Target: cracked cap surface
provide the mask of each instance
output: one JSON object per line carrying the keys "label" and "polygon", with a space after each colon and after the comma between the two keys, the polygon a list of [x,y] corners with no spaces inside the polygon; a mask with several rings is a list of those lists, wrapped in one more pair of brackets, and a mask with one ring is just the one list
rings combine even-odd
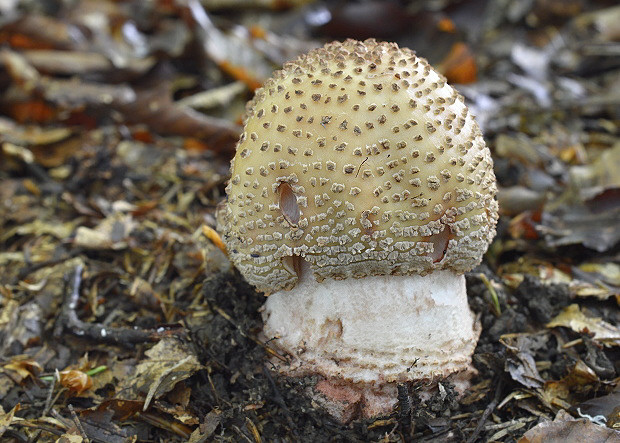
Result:
{"label": "cracked cap surface", "polygon": [[349,40],[331,43],[289,62],[260,88],[248,104],[244,130],[231,165],[231,178],[226,190],[228,199],[218,214],[218,224],[232,260],[248,282],[267,293],[294,286],[297,280],[296,261],[299,256],[309,262],[316,278],[345,278],[389,274],[425,274],[441,268],[463,274],[479,263],[495,233],[497,218],[496,183],[491,156],[478,126],[461,97],[430,65],[412,51],[392,43]]}

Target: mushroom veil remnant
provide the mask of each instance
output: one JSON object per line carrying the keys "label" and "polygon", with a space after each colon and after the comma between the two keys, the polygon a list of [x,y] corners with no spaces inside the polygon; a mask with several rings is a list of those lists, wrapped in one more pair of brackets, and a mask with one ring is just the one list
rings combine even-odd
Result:
{"label": "mushroom veil remnant", "polygon": [[281,372],[293,376],[317,375],[319,381],[313,389],[313,398],[341,421],[389,412],[396,402],[396,383],[417,380],[436,381],[468,369],[480,330],[467,304],[464,274],[479,263],[495,233],[497,219],[496,184],[491,156],[478,126],[461,97],[428,63],[410,50],[391,43],[349,40],[331,43],[288,63],[260,88],[248,104],[244,131],[238,144],[227,189],[228,200],[219,212],[219,227],[233,262],[248,282],[269,296],[264,307],[264,334],[272,346],[288,357],[290,363],[275,362]]}

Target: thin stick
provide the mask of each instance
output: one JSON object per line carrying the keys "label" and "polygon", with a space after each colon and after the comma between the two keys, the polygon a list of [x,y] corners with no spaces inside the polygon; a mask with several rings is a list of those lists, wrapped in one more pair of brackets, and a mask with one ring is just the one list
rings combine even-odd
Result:
{"label": "thin stick", "polygon": [[132,345],[137,343],[152,342],[157,341],[167,336],[175,335],[176,336],[186,333],[181,329],[175,330],[168,327],[161,327],[155,330],[148,330],[125,328],[118,328],[106,326],[100,323],[89,323],[81,321],[78,317],[76,311],[78,303],[82,278],[83,267],[81,264],[76,266],[73,278],[73,282],[71,290],[66,291],[64,300],[60,315],[54,329],[54,337],[60,337],[65,329],[77,336],[85,337],[97,341],[109,342],[122,345]]}
{"label": "thin stick", "polygon": [[469,443],[473,443],[481,432],[484,426],[486,421],[492,412],[494,411],[498,404],[501,396],[501,392],[503,387],[503,379],[500,378],[498,382],[494,397],[483,413],[473,433],[466,442]]}

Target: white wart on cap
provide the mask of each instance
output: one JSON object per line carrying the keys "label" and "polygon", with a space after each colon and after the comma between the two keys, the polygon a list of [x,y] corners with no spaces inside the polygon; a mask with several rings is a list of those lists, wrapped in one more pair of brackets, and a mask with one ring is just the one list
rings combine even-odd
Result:
{"label": "white wart on cap", "polygon": [[[228,201],[219,215],[220,228],[234,264],[256,289],[270,295],[264,310],[265,336],[278,338],[272,343],[291,356],[291,364],[280,369],[293,375],[318,374],[332,381],[355,384],[370,405],[371,392],[384,392],[388,383],[417,379],[435,379],[467,368],[478,336],[466,298],[463,274],[479,263],[495,233],[497,219],[496,186],[491,156],[476,122],[459,95],[429,64],[410,50],[391,43],[349,41],[331,43],[283,66],[257,93],[248,105],[245,126],[231,168],[231,179],[227,188]],[[364,414],[371,415],[387,405],[371,406]]]}

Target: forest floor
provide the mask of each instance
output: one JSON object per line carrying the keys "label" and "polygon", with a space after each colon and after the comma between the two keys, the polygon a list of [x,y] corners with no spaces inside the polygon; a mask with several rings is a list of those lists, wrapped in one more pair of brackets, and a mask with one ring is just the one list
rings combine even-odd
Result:
{"label": "forest floor", "polygon": [[[0,439],[4,441],[120,442],[131,441],[470,441],[620,441],[620,77],[620,10],[615,1],[556,0],[339,2],[289,0],[85,1],[47,0],[39,2],[4,2],[0,7],[0,390]],[[449,383],[442,384],[430,398],[421,398],[418,385],[409,383],[392,415],[345,425],[334,422],[303,394],[315,380],[286,379],[270,371],[265,355],[269,345],[260,340],[262,297],[232,267],[215,231],[215,208],[222,201],[245,104],[254,91],[281,63],[328,41],[347,37],[392,40],[428,59],[462,93],[481,126],[495,161],[501,214],[498,233],[482,264],[466,276],[470,305],[483,327],[473,360],[477,373],[469,390],[460,398]]]}

